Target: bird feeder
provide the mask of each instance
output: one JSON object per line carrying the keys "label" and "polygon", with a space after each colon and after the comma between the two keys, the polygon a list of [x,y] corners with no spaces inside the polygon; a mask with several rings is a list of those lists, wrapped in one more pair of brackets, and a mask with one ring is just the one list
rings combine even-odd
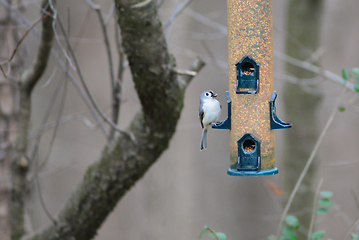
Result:
{"label": "bird feeder", "polygon": [[228,175],[239,176],[259,176],[274,175],[278,173],[278,168],[275,167],[274,129],[279,129],[290,128],[291,124],[281,121],[276,115],[275,102],[277,95],[273,88],[273,51],[272,28],[272,15],[271,0],[227,0],[228,14],[228,56],[229,78],[229,90],[226,94],[228,106],[228,118],[220,123],[212,125],[215,129],[230,129],[230,167],[228,170]]}

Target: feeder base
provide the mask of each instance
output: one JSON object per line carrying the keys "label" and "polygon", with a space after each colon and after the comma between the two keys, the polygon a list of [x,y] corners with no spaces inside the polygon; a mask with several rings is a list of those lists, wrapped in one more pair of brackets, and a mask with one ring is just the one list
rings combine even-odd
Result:
{"label": "feeder base", "polygon": [[278,168],[274,168],[274,169],[263,171],[257,171],[259,172],[253,171],[237,171],[230,169],[228,169],[227,174],[233,176],[250,176],[254,177],[265,176],[275,175],[278,174]]}

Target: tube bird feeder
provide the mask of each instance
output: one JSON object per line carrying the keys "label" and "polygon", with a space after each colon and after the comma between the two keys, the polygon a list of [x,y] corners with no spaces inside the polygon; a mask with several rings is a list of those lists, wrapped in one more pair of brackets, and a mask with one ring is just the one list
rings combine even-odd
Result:
{"label": "tube bird feeder", "polygon": [[213,128],[230,130],[230,167],[227,174],[234,176],[259,176],[274,175],[278,173],[278,168],[275,167],[275,162],[274,129],[279,129],[290,128],[291,124],[281,121],[276,115],[275,102],[277,94],[273,89],[273,51],[272,28],[272,0],[227,0],[228,20],[228,56],[229,78],[229,90],[226,94],[228,106],[228,119],[212,126]]}

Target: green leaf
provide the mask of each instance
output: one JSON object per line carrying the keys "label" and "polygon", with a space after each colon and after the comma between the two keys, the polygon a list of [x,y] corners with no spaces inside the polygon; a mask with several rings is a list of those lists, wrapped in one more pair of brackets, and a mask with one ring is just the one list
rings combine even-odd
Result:
{"label": "green leaf", "polygon": [[329,207],[333,205],[333,202],[330,200],[326,198],[321,198],[323,199],[319,199],[318,202],[320,205]]}
{"label": "green leaf", "polygon": [[279,240],[289,240],[287,238],[282,236]]}
{"label": "green leaf", "polygon": [[353,83],[353,86],[356,92],[359,92],[359,83],[355,83],[354,85]]}
{"label": "green leaf", "polygon": [[[217,232],[215,233],[218,239],[223,240],[227,240],[227,236],[223,233],[221,232]],[[215,238],[215,235],[212,233],[211,232],[208,236],[212,238]]]}
{"label": "green leaf", "polygon": [[359,236],[357,234],[353,233],[351,235],[353,240],[359,240]]}
{"label": "green leaf", "polygon": [[340,112],[344,112],[346,110],[345,107],[341,106],[339,106],[338,109]]}
{"label": "green leaf", "polygon": [[268,237],[267,240],[276,240],[276,237],[272,235]]}
{"label": "green leaf", "polygon": [[285,219],[286,223],[290,226],[295,228],[296,229],[300,228],[299,227],[299,221],[295,216],[291,215],[287,215]]}
{"label": "green leaf", "polygon": [[199,237],[200,238],[208,231],[208,227],[206,226],[204,226],[204,228]]}
{"label": "green leaf", "polygon": [[289,240],[297,240],[298,238],[296,233],[294,229],[290,227],[287,226],[282,228],[282,233],[284,236],[285,237]]}
{"label": "green leaf", "polygon": [[359,68],[353,68],[352,70],[353,74],[358,81],[359,79]]}
{"label": "green leaf", "polygon": [[348,70],[347,69],[343,69],[342,72],[342,76],[345,81],[348,81],[350,78],[350,74]]}
{"label": "green leaf", "polygon": [[325,231],[318,231],[316,232],[315,232],[312,234],[310,239],[313,240],[318,240],[323,238],[324,237]]}
{"label": "green leaf", "polygon": [[332,197],[333,196],[333,192],[329,191],[322,191],[319,193],[323,196],[329,198],[327,197]]}
{"label": "green leaf", "polygon": [[316,212],[316,214],[326,214],[330,212],[331,211],[327,208],[319,208]]}

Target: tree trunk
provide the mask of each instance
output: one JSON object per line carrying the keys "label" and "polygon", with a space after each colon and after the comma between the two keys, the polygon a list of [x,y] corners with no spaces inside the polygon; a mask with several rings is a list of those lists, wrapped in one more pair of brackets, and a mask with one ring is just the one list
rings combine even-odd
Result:
{"label": "tree trunk", "polygon": [[[13,157],[14,143],[16,135],[18,108],[17,110],[18,89],[16,84],[3,76],[3,71],[0,74],[0,239],[10,239],[10,216],[11,194],[11,183],[10,179],[11,175],[11,162]],[[16,27],[19,24],[10,10],[2,5],[0,10],[3,14],[0,19],[0,51],[1,61],[7,61],[16,47],[16,45],[24,33]],[[17,50],[17,54],[13,58],[10,63],[5,63],[1,64],[5,74],[11,73],[11,79],[20,79],[21,73],[24,67],[24,60],[25,52],[24,48],[20,46]],[[11,68],[11,72],[7,71]]]}

